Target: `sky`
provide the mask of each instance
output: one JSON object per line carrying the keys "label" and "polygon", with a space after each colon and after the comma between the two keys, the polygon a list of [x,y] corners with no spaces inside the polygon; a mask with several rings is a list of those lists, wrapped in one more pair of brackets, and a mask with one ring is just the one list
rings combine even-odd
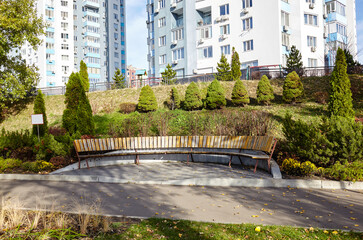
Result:
{"label": "sky", "polygon": [[[134,67],[148,69],[147,56],[147,33],[146,22],[147,18],[146,7],[146,0],[126,0],[126,20],[127,52],[127,65],[133,65]],[[359,62],[363,64],[363,0],[356,0],[357,33],[358,43],[358,53]]]}

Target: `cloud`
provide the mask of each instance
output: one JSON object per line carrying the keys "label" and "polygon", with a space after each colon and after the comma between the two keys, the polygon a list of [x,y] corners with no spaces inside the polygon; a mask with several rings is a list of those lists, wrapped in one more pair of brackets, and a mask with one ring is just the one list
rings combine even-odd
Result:
{"label": "cloud", "polygon": [[362,63],[363,63],[363,19],[357,21],[357,36],[358,50],[358,54],[359,62]]}
{"label": "cloud", "polygon": [[146,22],[147,16],[146,9],[146,5],[144,1],[138,1],[133,0],[129,1],[126,1],[126,24],[127,58],[127,64],[139,68],[143,68],[148,69],[147,56],[147,31]]}

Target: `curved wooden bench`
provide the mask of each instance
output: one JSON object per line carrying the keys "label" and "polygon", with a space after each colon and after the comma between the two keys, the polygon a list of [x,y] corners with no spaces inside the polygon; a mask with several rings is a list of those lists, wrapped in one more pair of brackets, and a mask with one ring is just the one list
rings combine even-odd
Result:
{"label": "curved wooden bench", "polygon": [[[254,172],[256,171],[259,160],[267,160],[269,170],[270,168],[270,163],[277,141],[274,137],[268,136],[159,136],[155,137],[137,137],[117,138],[95,139],[86,139],[74,140],[74,145],[79,162],[80,169],[80,161],[82,158],[86,159],[87,167],[89,167],[87,159],[90,158],[103,157],[122,156],[135,155],[135,164],[139,164],[139,155],[171,154],[188,154],[187,162],[189,162],[189,156],[193,159],[193,154],[201,154],[226,155],[230,156],[229,165],[230,167],[233,156],[238,156],[242,164],[241,157],[247,157],[256,160]],[[257,152],[252,154],[242,153],[241,150],[252,150]],[[120,151],[116,153],[109,153],[114,151]],[[234,152],[229,150],[239,150]]]}

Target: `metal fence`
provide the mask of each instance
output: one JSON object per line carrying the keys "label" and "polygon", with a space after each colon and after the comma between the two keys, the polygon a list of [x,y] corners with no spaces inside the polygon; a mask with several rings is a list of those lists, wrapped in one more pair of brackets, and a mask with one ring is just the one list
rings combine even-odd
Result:
{"label": "metal fence", "polygon": [[[140,80],[136,80],[131,83],[127,88],[140,88],[146,85],[155,86],[177,84],[188,84],[192,82],[209,82],[213,81],[216,77],[218,73],[208,73],[206,74],[201,74],[187,75],[183,77],[178,77],[171,80],[164,80],[161,78],[148,78]],[[286,77],[287,73],[282,67],[278,65],[272,66],[260,66],[248,68],[241,71],[241,80],[259,80],[265,74],[269,79],[280,78]],[[303,77],[316,77],[329,76],[335,67],[319,67],[309,68],[305,67],[307,68],[302,68],[300,72]],[[90,92],[112,90],[110,89],[115,89],[114,83],[106,82],[101,82],[97,83],[90,83]],[[45,95],[61,95],[65,94],[66,86],[61,86],[59,87],[55,87],[39,88]],[[363,66],[357,66],[351,69],[348,69],[348,73],[355,74],[363,74]]]}

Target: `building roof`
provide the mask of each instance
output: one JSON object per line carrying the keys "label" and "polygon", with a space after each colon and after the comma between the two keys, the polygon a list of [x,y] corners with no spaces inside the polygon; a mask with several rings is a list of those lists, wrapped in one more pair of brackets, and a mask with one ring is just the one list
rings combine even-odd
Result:
{"label": "building roof", "polygon": [[139,75],[147,75],[147,71],[144,69],[140,69],[136,70],[136,73],[134,74]]}

